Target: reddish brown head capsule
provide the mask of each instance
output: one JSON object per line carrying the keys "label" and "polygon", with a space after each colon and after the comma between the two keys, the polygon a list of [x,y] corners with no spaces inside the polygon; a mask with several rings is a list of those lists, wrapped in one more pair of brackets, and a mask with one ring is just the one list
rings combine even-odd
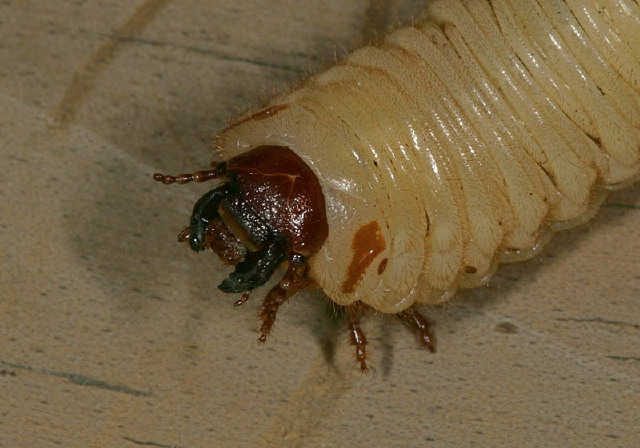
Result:
{"label": "reddish brown head capsule", "polygon": [[297,269],[296,274],[306,271],[307,260],[318,251],[327,237],[328,229],[324,196],[316,176],[300,157],[288,148],[280,146],[260,146],[216,166],[213,170],[175,176],[154,175],[155,180],[165,183],[178,183],[197,182],[217,178],[225,178],[225,183],[203,195],[195,204],[188,232],[181,232],[181,240],[187,240],[194,251],[210,248],[226,263],[235,265],[236,269],[219,287],[223,292],[236,293],[250,291],[266,283],[280,265],[287,260]]}
{"label": "reddish brown head capsule", "polygon": [[[279,146],[261,146],[231,159],[227,165],[227,175],[231,189],[237,188],[239,206],[228,200],[229,210],[234,216],[239,224],[244,225],[244,229],[251,233],[254,229],[248,226],[253,224],[252,219],[246,219],[242,214],[245,208],[257,214],[258,220],[268,228],[268,232],[281,240],[288,255],[299,254],[309,258],[320,249],[328,234],[325,200],[318,179],[304,161],[288,148]],[[255,229],[258,237],[262,229]]]}

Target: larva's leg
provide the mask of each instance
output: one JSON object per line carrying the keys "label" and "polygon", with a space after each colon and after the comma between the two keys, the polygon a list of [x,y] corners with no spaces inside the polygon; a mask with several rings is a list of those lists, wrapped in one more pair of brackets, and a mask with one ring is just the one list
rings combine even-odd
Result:
{"label": "larva's leg", "polygon": [[281,281],[269,291],[264,300],[262,306],[259,311],[259,316],[262,322],[260,329],[261,334],[257,342],[264,343],[268,335],[271,331],[275,322],[277,313],[280,306],[290,297],[301,291],[311,283],[311,279],[306,276],[308,266],[304,257],[298,254],[293,254],[289,261],[289,265],[287,270]]}
{"label": "larva's leg", "polygon": [[348,325],[350,340],[351,344],[356,348],[356,361],[360,363],[360,368],[363,373],[367,372],[368,368],[366,362],[366,349],[367,339],[364,333],[360,327],[360,323],[362,312],[362,302],[357,301],[351,305],[345,307],[348,314]]}
{"label": "larva's leg", "polygon": [[421,344],[434,354],[436,351],[436,335],[430,332],[430,324],[428,320],[414,308],[412,307],[398,314],[401,320],[410,324],[418,336]]}

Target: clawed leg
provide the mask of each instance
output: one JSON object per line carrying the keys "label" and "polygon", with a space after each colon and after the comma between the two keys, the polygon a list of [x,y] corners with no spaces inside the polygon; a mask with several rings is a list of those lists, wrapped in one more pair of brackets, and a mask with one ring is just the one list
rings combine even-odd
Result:
{"label": "clawed leg", "polygon": [[410,324],[419,338],[421,344],[431,351],[429,352],[436,353],[436,336],[430,332],[430,322],[414,308],[410,308],[398,314],[401,320]]}
{"label": "clawed leg", "polygon": [[352,303],[354,304],[345,307],[348,314],[348,326],[350,341],[352,345],[356,348],[356,362],[360,362],[360,368],[363,373],[369,372],[366,362],[367,355],[366,354],[366,350],[367,340],[365,335],[360,326],[360,322],[362,314],[362,302],[358,302]]}
{"label": "clawed leg", "polygon": [[307,267],[306,260],[300,256],[295,254],[290,260],[287,271],[280,282],[269,291],[264,300],[259,312],[259,316],[262,322],[260,329],[261,334],[257,341],[261,343],[265,342],[274,325],[279,307],[290,297],[303,290],[312,280],[306,277]]}

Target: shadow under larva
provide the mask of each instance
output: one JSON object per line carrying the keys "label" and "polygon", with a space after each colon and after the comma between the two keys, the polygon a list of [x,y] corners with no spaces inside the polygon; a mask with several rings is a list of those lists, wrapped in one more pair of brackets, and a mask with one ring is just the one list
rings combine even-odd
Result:
{"label": "shadow under larva", "polygon": [[249,112],[217,135],[214,151],[226,157],[213,163],[211,169],[175,176],[156,174],[155,179],[166,184],[216,180],[218,185],[196,201],[189,224],[178,237],[195,251],[210,249],[236,269],[218,286],[223,292],[241,294],[234,305],[241,305],[282,266],[286,273],[266,295],[260,309],[260,342],[265,342],[274,324],[279,307],[303,289],[320,286],[335,305],[346,313],[348,330],[361,370],[367,371],[367,339],[359,324],[366,309],[395,314],[414,328],[423,346],[435,352],[435,338],[416,306],[446,302],[460,289],[485,285],[499,264],[528,259],[540,252],[554,232],[580,224],[592,217],[608,192],[637,181],[640,168],[640,49],[631,43],[640,35],[638,4],[625,0],[572,2],[559,0],[443,0],[433,2],[417,21],[357,50],[328,70],[309,78],[297,89],[275,96],[261,109]]}

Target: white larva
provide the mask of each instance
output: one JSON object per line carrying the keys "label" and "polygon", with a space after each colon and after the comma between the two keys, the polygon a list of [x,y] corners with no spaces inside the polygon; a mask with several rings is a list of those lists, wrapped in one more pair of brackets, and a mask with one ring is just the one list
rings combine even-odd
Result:
{"label": "white larva", "polygon": [[[262,310],[262,342],[271,328],[278,306],[313,279],[333,302],[350,310],[350,329],[362,368],[366,369],[363,333],[358,328],[357,310],[363,304],[385,313],[403,313],[420,331],[429,346],[427,323],[411,308],[416,304],[434,304],[449,300],[456,290],[485,284],[499,263],[523,260],[537,254],[555,231],[583,223],[594,214],[607,191],[625,186],[638,179],[640,168],[640,12],[634,0],[436,0],[414,26],[395,31],[379,44],[363,47],[329,70],[310,78],[298,89],[273,98],[264,109],[250,113],[219,134],[216,147],[230,159],[258,147],[288,148],[300,157],[318,179],[326,205],[328,236],[317,250],[295,261],[288,250],[289,268],[284,280],[269,293]],[[241,240],[251,253],[261,250],[232,219],[223,217],[225,244],[239,246]],[[229,176],[220,170],[202,175],[160,176],[156,179],[169,183]],[[201,238],[194,248],[218,248]],[[194,219],[183,239],[196,234]],[[235,265],[237,259],[226,254],[220,256]]]}

